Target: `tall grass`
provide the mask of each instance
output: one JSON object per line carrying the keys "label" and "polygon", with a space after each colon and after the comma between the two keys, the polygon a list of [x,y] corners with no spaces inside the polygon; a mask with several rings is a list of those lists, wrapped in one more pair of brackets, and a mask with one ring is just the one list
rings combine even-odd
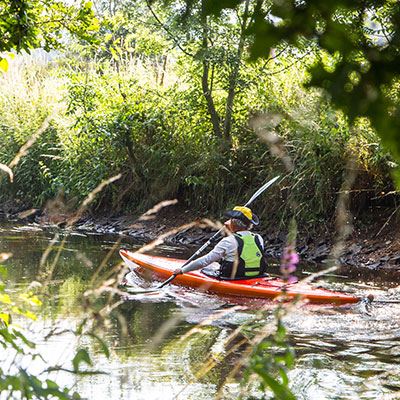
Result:
{"label": "tall grass", "polygon": [[54,184],[54,161],[58,153],[58,146],[56,122],[58,116],[63,114],[63,81],[55,75],[54,71],[46,60],[41,59],[38,54],[34,57],[20,56],[12,61],[9,71],[0,76],[0,138],[1,142],[0,151],[0,158],[4,164],[10,163],[20,149],[39,129],[46,118],[51,117],[52,121],[50,127],[43,132],[34,145],[28,151],[27,155],[21,159],[14,172],[15,176],[15,181],[11,186],[3,179],[1,183],[0,197],[3,202],[8,200],[15,201],[27,206],[40,206],[48,198],[55,195]]}
{"label": "tall grass", "polygon": [[[360,121],[351,129],[343,116],[332,109],[327,98],[317,91],[306,90],[301,87],[307,76],[301,68],[291,69],[284,73],[260,74],[261,66],[256,64],[243,71],[244,79],[252,83],[242,89],[235,108],[231,151],[221,151],[221,144],[213,133],[206,105],[196,80],[188,79],[197,69],[189,66],[186,79],[182,81],[182,73],[169,66],[165,84],[161,85],[151,79],[153,71],[149,70],[145,80],[143,65],[134,61],[118,66],[77,62],[66,65],[63,60],[41,63],[25,57],[16,61],[0,79],[0,116],[2,122],[0,128],[0,163],[7,164],[47,116],[51,116],[51,123],[15,170],[15,182],[12,186],[4,178],[1,183],[0,201],[15,200],[26,206],[43,206],[46,201],[62,191],[67,198],[81,200],[104,180],[121,172],[121,179],[106,188],[92,205],[92,210],[128,211],[141,212],[159,201],[176,197],[187,207],[218,217],[224,209],[239,202],[272,176],[283,173],[281,162],[248,126],[253,114],[264,114],[265,124],[270,125],[269,119],[277,117],[278,123],[268,128],[281,142],[293,161],[293,171],[285,175],[280,187],[270,191],[267,199],[256,206],[269,222],[287,221],[290,211],[287,200],[289,195],[298,206],[295,212],[298,222],[316,226],[332,215],[348,155],[355,153],[360,171],[357,189],[374,194],[390,187],[388,158],[374,133],[365,121]],[[216,105],[221,108],[223,99],[216,96]],[[278,68],[286,62],[283,58]]]}

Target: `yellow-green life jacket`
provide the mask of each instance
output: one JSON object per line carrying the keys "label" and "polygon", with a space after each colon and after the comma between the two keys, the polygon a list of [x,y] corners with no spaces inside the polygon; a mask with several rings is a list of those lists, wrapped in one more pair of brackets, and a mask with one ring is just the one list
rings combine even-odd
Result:
{"label": "yellow-green life jacket", "polygon": [[[241,278],[248,278],[264,274],[266,266],[263,255],[263,249],[258,236],[252,233],[244,235],[236,233],[234,236],[238,244],[238,263],[224,261],[221,263],[220,276],[223,278],[232,278],[236,279]],[[232,271],[236,272],[234,278],[232,275]]]}
{"label": "yellow-green life jacket", "polygon": [[262,262],[263,258],[263,250],[258,238],[255,234],[251,233],[248,235],[241,235],[237,233],[234,235],[238,243],[238,247],[239,267],[242,265],[244,268],[244,276],[248,277],[260,275],[264,271],[261,271]]}

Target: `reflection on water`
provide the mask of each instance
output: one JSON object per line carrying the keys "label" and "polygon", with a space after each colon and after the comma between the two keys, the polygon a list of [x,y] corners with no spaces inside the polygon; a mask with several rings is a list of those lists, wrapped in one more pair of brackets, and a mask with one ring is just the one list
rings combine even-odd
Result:
{"label": "reflection on water", "polygon": [[[202,371],[208,360],[224,355],[226,338],[240,325],[259,317],[260,301],[218,297],[171,285],[155,295],[127,296],[125,300],[112,314],[110,322],[103,327],[103,335],[112,352],[109,359],[102,355],[98,342],[87,337],[79,338],[69,332],[78,326],[86,314],[81,297],[97,268],[105,259],[120,237],[74,232],[44,230],[37,226],[16,226],[3,224],[0,228],[0,252],[13,252],[13,258],[7,261],[9,285],[15,289],[39,279],[44,270],[51,268],[56,261],[50,287],[50,296],[44,299],[43,313],[38,321],[27,326],[30,337],[38,342],[40,351],[49,365],[67,365],[79,347],[88,347],[95,356],[95,369],[107,372],[101,375],[79,377],[60,371],[53,377],[65,384],[73,385],[85,397],[91,399],[214,399],[218,390],[222,387],[222,399],[238,398],[240,388],[237,383],[224,384],[226,377],[241,355],[233,353],[214,370]],[[307,305],[290,313],[285,319],[290,341],[296,352],[296,365],[289,374],[293,391],[299,399],[379,399],[400,394],[400,304],[383,304],[379,303],[366,310],[364,305],[338,306]],[[334,276],[326,277],[320,284],[336,289],[356,292],[362,295],[372,293],[381,298],[388,297],[387,286],[391,287],[389,296],[398,296],[397,284],[374,279],[370,275],[364,282],[349,271],[342,271]],[[184,258],[188,249],[162,247],[156,250],[160,254]],[[263,302],[262,324],[273,322],[274,303]],[[103,268],[104,274],[121,261],[116,251],[107,260]],[[29,367],[33,371],[43,370],[43,361],[37,360]],[[136,248],[127,238],[122,238],[121,247]],[[53,239],[54,245],[44,262],[43,253]],[[54,329],[55,321],[58,329],[45,341],[44,336]]]}

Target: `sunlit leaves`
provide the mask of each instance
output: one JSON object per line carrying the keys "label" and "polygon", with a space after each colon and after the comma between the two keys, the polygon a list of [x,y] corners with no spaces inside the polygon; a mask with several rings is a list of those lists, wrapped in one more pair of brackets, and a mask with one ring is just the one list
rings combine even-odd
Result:
{"label": "sunlit leaves", "polygon": [[[16,296],[15,300],[8,294],[4,293],[5,286],[0,287],[0,288],[0,320],[0,345],[4,351],[10,352],[14,352],[28,359],[43,358],[40,354],[35,352],[36,344],[32,341],[20,330],[15,328],[12,323],[12,317],[17,315],[32,319],[36,319],[36,315],[29,310],[15,305],[17,298],[24,306],[37,306],[41,305],[40,299],[30,293],[22,293]],[[40,375],[37,376],[20,367],[15,358],[8,372],[4,371],[0,368],[0,392],[8,398],[18,398],[22,397],[28,399],[42,398],[75,399],[80,398],[78,394],[74,393],[66,388],[62,388],[55,382],[49,379],[41,380]],[[79,372],[79,365],[82,363],[92,365],[88,354],[86,350],[79,350],[74,358],[73,363],[75,372]],[[9,307],[9,312],[4,311],[5,307]]]}
{"label": "sunlit leaves", "polygon": [[[6,293],[6,285],[0,280],[0,346],[3,352],[10,354],[18,354],[20,357],[9,357],[13,360],[8,367],[0,367],[0,393],[8,398],[22,398],[26,399],[49,398],[56,398],[64,400],[80,399],[79,395],[66,387],[62,388],[58,383],[49,379],[42,379],[41,374],[33,374],[20,365],[29,365],[29,361],[39,358],[44,362],[46,361],[36,348],[36,344],[22,331],[13,324],[13,318],[20,316],[34,320],[38,317],[31,311],[32,307],[36,308],[42,304],[39,298],[29,291],[14,292]],[[82,371],[81,364],[93,365],[87,349],[79,349],[72,361],[73,369],[67,370],[57,366],[48,368],[46,372],[63,370],[75,374],[99,374],[99,371]],[[84,320],[76,333],[77,336],[86,335],[95,339],[104,354],[109,358],[109,351],[105,342],[93,332],[84,332],[83,329],[88,320]],[[9,258],[10,253],[2,253],[3,259]]]}
{"label": "sunlit leaves", "polygon": [[23,293],[18,297],[26,303],[32,306],[38,306],[42,305],[42,303],[39,298],[31,293]]}
{"label": "sunlit leaves", "polygon": [[[350,117],[351,121],[361,116],[368,117],[382,139],[396,158],[400,161],[400,113],[398,104],[394,104],[386,94],[399,76],[400,54],[400,2],[387,0],[365,1],[336,0],[327,2],[308,0],[304,1],[284,0],[275,0],[268,4],[260,0],[252,16],[252,24],[247,32],[252,41],[251,48],[252,58],[268,57],[271,49],[283,42],[298,45],[301,38],[317,43],[321,49],[336,57],[340,54],[340,61],[327,68],[321,61],[310,69],[311,78],[309,85],[323,88],[331,95],[333,103]],[[221,8],[232,8],[238,5],[235,0],[226,0],[223,5],[215,5],[206,11],[211,14],[220,12]],[[188,6],[193,6],[193,1],[187,0]]]}
{"label": "sunlit leaves", "polygon": [[0,293],[0,303],[7,305],[11,305],[12,303],[10,296],[8,294]]}
{"label": "sunlit leaves", "polygon": [[37,315],[30,311],[19,307],[13,307],[12,310],[15,314],[20,315],[32,320],[37,320]]}
{"label": "sunlit leaves", "polygon": [[[0,0],[0,8],[1,12],[0,23],[0,51],[3,52],[13,50],[17,52],[24,50],[29,53],[32,49],[39,48],[43,48],[47,51],[60,46],[62,38],[65,32],[69,32],[87,40],[93,40],[93,35],[98,29],[98,22],[94,16],[91,2],[83,2],[77,7],[70,5],[63,1],[51,0],[40,1],[38,0]],[[8,62],[3,57],[0,62],[0,67],[5,70]]]}
{"label": "sunlit leaves", "polygon": [[11,320],[10,314],[2,313],[0,313],[0,320],[3,321],[4,324],[9,325]]}
{"label": "sunlit leaves", "polygon": [[8,62],[6,58],[1,58],[0,56],[0,70],[4,72],[7,72],[8,68]]}

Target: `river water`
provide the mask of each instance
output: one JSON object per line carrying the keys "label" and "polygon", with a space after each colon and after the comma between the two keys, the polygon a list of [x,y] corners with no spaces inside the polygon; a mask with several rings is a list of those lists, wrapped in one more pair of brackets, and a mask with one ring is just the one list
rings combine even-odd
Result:
{"label": "river water", "polygon": [[[17,293],[35,281],[47,281],[47,287],[37,321],[31,322],[21,317],[18,321],[43,357],[23,366],[38,374],[49,366],[57,365],[69,369],[74,355],[79,348],[88,348],[94,362],[92,368],[104,373],[96,375],[77,376],[66,372],[53,373],[50,377],[63,385],[70,386],[87,399],[164,399],[237,399],[241,394],[243,398],[273,398],[270,393],[263,394],[252,384],[244,392],[239,379],[229,379],[229,375],[242,358],[241,350],[230,352],[225,349],[224,343],[241,325],[247,325],[247,331],[262,326],[274,326],[275,303],[223,298],[201,293],[171,285],[156,295],[124,296],[98,331],[110,350],[109,358],[104,355],[96,338],[72,334],[84,318],[93,318],[94,314],[87,307],[82,295],[97,280],[92,277],[106,278],[109,271],[120,263],[118,249],[122,247],[133,249],[141,247],[125,237],[47,229],[34,225],[22,226],[4,222],[0,227],[0,253],[12,253],[12,257],[4,263],[8,271],[7,288],[12,293]],[[338,306],[326,305],[303,305],[292,310],[284,317],[289,342],[295,351],[295,364],[289,373],[290,387],[298,399],[310,400],[335,399],[400,399],[400,303],[376,303],[367,308],[363,304]],[[365,296],[370,293],[381,299],[395,299],[399,297],[398,282],[393,282],[392,276],[378,277],[376,272],[367,275],[343,269],[319,280],[319,284],[338,290],[350,291]],[[159,247],[153,253],[185,258],[193,249]],[[213,358],[222,361],[210,371],[205,371],[204,366]],[[107,293],[98,299],[98,310],[104,310],[105,300],[112,298]],[[306,274],[319,267],[303,266],[298,274]],[[3,353],[0,357],[3,366],[10,362],[11,355]],[[139,285],[152,285],[138,280]]]}

